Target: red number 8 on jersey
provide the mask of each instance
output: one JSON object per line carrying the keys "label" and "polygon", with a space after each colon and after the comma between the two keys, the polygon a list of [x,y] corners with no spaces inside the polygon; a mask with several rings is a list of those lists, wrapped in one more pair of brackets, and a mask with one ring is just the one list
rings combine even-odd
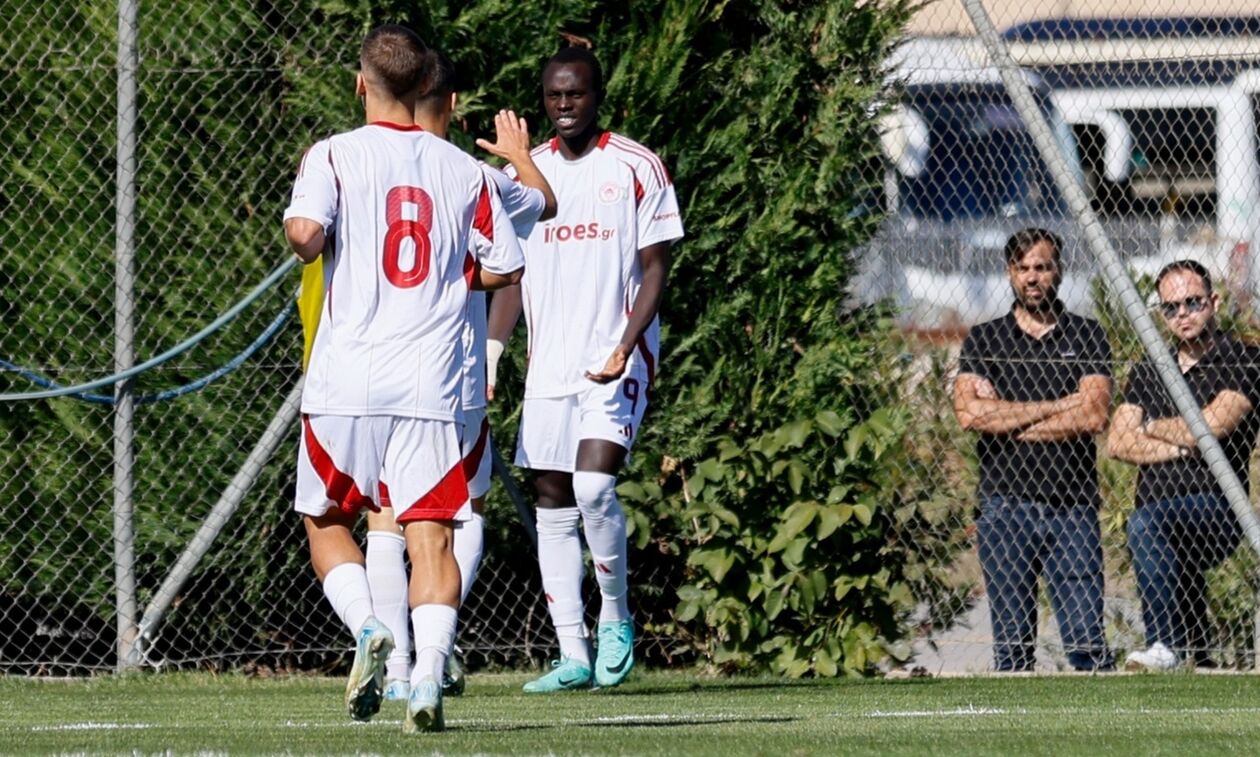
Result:
{"label": "red number 8 on jersey", "polygon": [[[422,188],[411,186],[398,186],[389,190],[386,199],[386,218],[388,225],[383,251],[383,270],[389,282],[400,288],[411,288],[422,284],[429,274],[432,244],[429,237],[432,225],[433,206],[431,197]],[[402,240],[409,238],[414,242],[414,261],[409,271],[400,270],[399,263]],[[414,220],[403,218],[402,212],[405,202],[416,206],[416,216]]]}

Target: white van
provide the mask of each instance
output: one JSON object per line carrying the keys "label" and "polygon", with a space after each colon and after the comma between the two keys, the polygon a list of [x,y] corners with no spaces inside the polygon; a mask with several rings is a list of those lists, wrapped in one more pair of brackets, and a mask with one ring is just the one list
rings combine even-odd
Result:
{"label": "white van", "polygon": [[1253,299],[1260,287],[1260,268],[1254,260],[1260,244],[1260,142],[1256,136],[1260,116],[1260,18],[1151,18],[1096,20],[1049,19],[1018,25],[1003,34],[1013,57],[1023,68],[1037,72],[1051,91],[1057,108],[1074,128],[1095,208],[1105,220],[1109,235],[1136,273],[1151,274],[1173,259],[1194,258],[1205,264],[1237,294]]}
{"label": "white van", "polygon": [[[1012,300],[1001,249],[1012,232],[1031,225],[1046,227],[1074,240],[1074,225],[1030,136],[978,40],[955,38],[917,38],[902,43],[888,64],[901,95],[880,124],[885,161],[881,210],[886,217],[873,241],[857,252],[858,274],[850,284],[850,305],[890,301],[898,308],[904,328],[957,336],[974,324],[999,316],[1008,309]],[[1078,244],[1070,243],[1064,251],[1066,278],[1060,294],[1070,308],[1088,313],[1090,262]],[[1064,150],[1075,164],[1076,148],[1071,129],[1051,101],[1050,90],[1036,73],[1026,74]]]}

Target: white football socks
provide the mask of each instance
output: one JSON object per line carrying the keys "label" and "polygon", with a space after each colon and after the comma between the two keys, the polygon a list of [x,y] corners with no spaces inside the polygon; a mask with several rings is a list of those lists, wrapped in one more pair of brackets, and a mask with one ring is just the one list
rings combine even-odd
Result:
{"label": "white football socks", "polygon": [[370,589],[373,613],[394,636],[395,646],[387,662],[385,675],[389,679],[408,679],[411,660],[411,634],[408,625],[408,580],[405,563],[405,541],[402,535],[387,531],[368,531],[367,536],[366,561],[366,574]]}
{"label": "white football socks", "polygon": [[411,683],[414,687],[425,678],[431,678],[441,684],[447,655],[454,644],[457,621],[457,609],[449,606],[437,604],[425,604],[415,608],[410,613],[413,630],[415,635],[416,655],[416,663],[411,675]]}
{"label": "white football socks", "polygon": [[590,666],[590,654],[587,641],[588,635],[584,620],[584,608],[581,596],[581,588],[584,570],[578,526],[580,514],[576,507],[540,508],[536,510],[539,564],[550,615],[558,637],[561,655]]}
{"label": "white football socks", "polygon": [[578,471],[573,474],[573,489],[578,508],[581,512],[586,540],[591,552],[597,581],[601,594],[600,623],[629,620],[627,561],[627,532],[625,516],[615,493],[616,476],[593,472]]}
{"label": "white football socks", "polygon": [[346,562],[336,566],[325,575],[323,583],[323,592],[336,613],[352,634],[356,634],[373,614],[370,590],[364,566],[353,562]]}
{"label": "white football socks", "polygon": [[482,515],[472,512],[471,519],[456,524],[453,537],[453,551],[461,576],[461,588],[460,599],[462,607],[475,581],[479,568],[483,552],[484,538],[484,520]]}

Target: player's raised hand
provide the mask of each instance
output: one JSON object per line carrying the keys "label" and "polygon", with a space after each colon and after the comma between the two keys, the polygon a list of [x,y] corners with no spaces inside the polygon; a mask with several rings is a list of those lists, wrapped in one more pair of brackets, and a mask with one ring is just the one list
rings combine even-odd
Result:
{"label": "player's raised hand", "polygon": [[608,383],[621,377],[625,371],[630,351],[619,344],[608,359],[604,367],[598,373],[585,372],[586,378],[597,383]]}
{"label": "player's raised hand", "polygon": [[530,137],[527,124],[524,118],[518,117],[513,110],[501,110],[495,117],[496,142],[492,143],[482,138],[475,140],[478,146],[496,156],[507,161],[512,162],[528,156],[531,148]]}

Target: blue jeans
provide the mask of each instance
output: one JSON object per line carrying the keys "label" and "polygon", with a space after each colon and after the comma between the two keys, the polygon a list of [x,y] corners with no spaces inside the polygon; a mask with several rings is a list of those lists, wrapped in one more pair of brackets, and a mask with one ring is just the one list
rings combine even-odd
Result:
{"label": "blue jeans", "polygon": [[1127,533],[1140,595],[1147,644],[1162,643],[1180,655],[1188,653],[1205,655],[1209,644],[1204,570],[1217,566],[1234,551],[1241,539],[1241,530],[1226,500],[1213,493],[1200,493],[1142,504],[1128,518]]}
{"label": "blue jeans", "polygon": [[977,524],[978,549],[989,601],[994,644],[995,668],[999,673],[1033,670],[1037,620],[1037,589],[1039,576],[1045,576],[1068,662],[1077,670],[1109,670],[1115,667],[1103,634],[1103,581],[1101,537],[1096,505],[1090,504],[1064,506],[1012,496],[992,496],[981,499],[981,512]]}

